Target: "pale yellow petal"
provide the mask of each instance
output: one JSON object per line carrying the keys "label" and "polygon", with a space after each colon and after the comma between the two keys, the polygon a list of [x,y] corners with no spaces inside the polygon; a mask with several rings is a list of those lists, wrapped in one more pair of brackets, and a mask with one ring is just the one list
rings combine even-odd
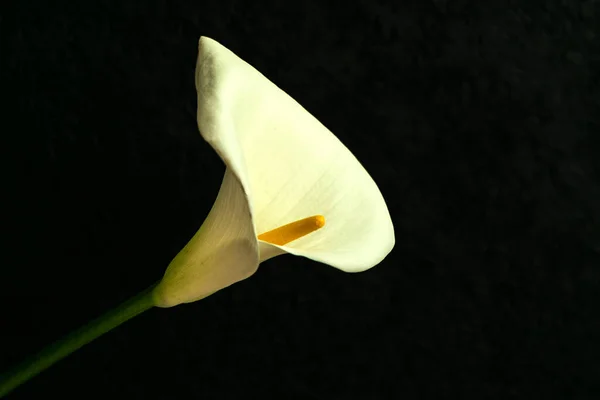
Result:
{"label": "pale yellow petal", "polygon": [[198,123],[201,134],[215,149],[227,165],[239,178],[248,196],[256,232],[260,234],[291,222],[317,214],[324,215],[327,222],[325,227],[285,246],[275,246],[265,243],[260,246],[261,260],[283,251],[310,258],[349,272],[361,271],[376,265],[391,251],[395,241],[392,222],[383,197],[374,181],[350,151],[324,126],[293,99],[251,66],[214,40],[204,37],[200,39],[196,81],[198,96]]}

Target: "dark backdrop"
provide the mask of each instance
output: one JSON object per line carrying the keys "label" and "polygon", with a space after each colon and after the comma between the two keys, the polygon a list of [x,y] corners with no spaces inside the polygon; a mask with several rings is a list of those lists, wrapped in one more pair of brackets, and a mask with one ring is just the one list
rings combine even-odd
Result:
{"label": "dark backdrop", "polygon": [[225,168],[195,128],[194,70],[198,37],[213,37],[264,73],[330,128],[360,159],[382,189],[395,224],[397,246],[382,264],[362,274],[347,274],[307,260],[285,255],[265,263],[253,277],[194,304],[145,313],[99,339],[15,391],[13,399],[78,398],[252,399],[257,398],[337,399],[549,398],[590,400],[599,394],[600,182],[599,4],[596,0],[502,1],[419,0],[399,2],[351,1],[335,7],[322,0],[292,2],[272,1],[3,1],[0,5],[0,50],[2,167],[2,249],[0,256],[0,371],[152,284],[200,225],[215,197]]}

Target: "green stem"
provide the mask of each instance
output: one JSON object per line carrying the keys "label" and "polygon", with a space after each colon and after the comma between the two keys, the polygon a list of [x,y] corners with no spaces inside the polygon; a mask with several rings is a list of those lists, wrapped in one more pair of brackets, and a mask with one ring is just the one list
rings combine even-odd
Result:
{"label": "green stem", "polygon": [[0,399],[17,387],[35,376],[57,362],[103,334],[113,329],[128,320],[153,307],[152,291],[154,284],[152,286],[103,315],[46,348],[36,355],[19,365],[4,375],[0,376]]}

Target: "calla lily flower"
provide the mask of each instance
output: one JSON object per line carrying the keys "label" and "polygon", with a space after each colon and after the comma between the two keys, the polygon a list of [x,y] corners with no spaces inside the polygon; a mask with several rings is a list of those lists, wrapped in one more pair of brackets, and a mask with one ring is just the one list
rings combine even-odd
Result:
{"label": "calla lily flower", "polygon": [[352,153],[322,124],[294,100],[251,66],[214,40],[202,36],[199,42],[199,52],[196,70],[196,85],[198,97],[197,121],[200,133],[222,159],[226,167],[221,187],[211,211],[197,232],[169,265],[161,281],[39,353],[28,362],[22,364],[0,378],[0,398],[79,348],[126,321],[153,307],[170,307],[199,300],[252,275],[261,263],[273,257],[284,254],[300,256],[349,272],[361,272],[381,262],[394,246],[393,225],[385,202],[376,184]]}
{"label": "calla lily flower", "polygon": [[395,243],[393,225],[384,199],[376,184],[354,155],[324,126],[298,103],[259,72],[222,45],[207,37],[201,37],[195,78],[197,93],[197,123],[202,136],[218,154],[226,166],[223,182],[213,207],[199,230],[169,265],[161,282],[154,288],[153,297],[156,306],[169,307],[198,300],[252,275],[261,263],[275,256],[286,254],[300,256],[329,265],[346,272],[360,272],[379,264],[391,250]]}

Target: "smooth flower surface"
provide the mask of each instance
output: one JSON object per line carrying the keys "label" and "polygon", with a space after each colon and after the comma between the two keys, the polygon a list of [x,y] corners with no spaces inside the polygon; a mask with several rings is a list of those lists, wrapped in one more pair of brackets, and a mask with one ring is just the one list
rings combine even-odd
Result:
{"label": "smooth flower surface", "polygon": [[[199,52],[196,70],[196,87],[198,95],[197,123],[201,134],[226,164],[226,171],[220,191],[211,212],[197,233],[170,264],[161,282],[153,291],[156,306],[167,307],[198,300],[251,275],[257,270],[259,263],[277,255],[288,253],[309,258],[348,272],[361,272],[381,262],[394,246],[393,225],[385,202],[376,184],[352,153],[325,127],[293,99],[251,66],[214,40],[202,36],[199,42]],[[285,237],[302,236],[285,244],[271,237],[280,238]],[[294,229],[301,233],[289,235]],[[300,223],[282,227],[296,221]]]}

